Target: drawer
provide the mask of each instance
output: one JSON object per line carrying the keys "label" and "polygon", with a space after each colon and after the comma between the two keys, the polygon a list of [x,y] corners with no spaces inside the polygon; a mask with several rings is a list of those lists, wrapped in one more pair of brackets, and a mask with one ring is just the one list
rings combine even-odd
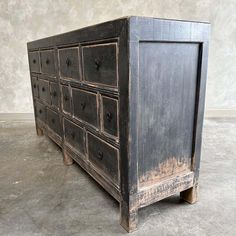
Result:
{"label": "drawer", "polygon": [[59,114],[55,112],[48,108],[47,109],[47,123],[50,129],[52,130],[61,137],[62,135],[62,127]]}
{"label": "drawer", "polygon": [[85,153],[85,139],[84,132],[83,128],[80,127],[75,124],[67,119],[64,119],[64,124],[65,140],[66,142],[80,153],[84,155]]}
{"label": "drawer", "polygon": [[55,65],[54,51],[52,50],[44,50],[46,51],[41,51],[40,55],[41,57],[41,69],[42,73],[49,74],[47,75],[52,75],[54,76],[56,74]]}
{"label": "drawer", "polygon": [[62,86],[62,110],[66,113],[71,113],[71,101],[69,87],[67,86]]}
{"label": "drawer", "polygon": [[102,123],[102,127],[103,131],[109,134],[117,137],[118,135],[118,117],[117,119],[118,113],[118,101],[115,99],[110,98],[103,96],[102,97],[102,117],[103,115]]}
{"label": "drawer", "polygon": [[46,121],[46,109],[44,105],[38,102],[35,102],[35,113],[37,114],[35,114],[37,118],[44,122]]}
{"label": "drawer", "polygon": [[38,97],[39,95],[39,90],[38,81],[37,77],[32,77],[32,87],[33,97]]}
{"label": "drawer", "polygon": [[60,75],[61,77],[65,77],[72,78],[78,80],[80,79],[79,62],[79,53],[78,48],[66,48],[68,49],[63,49],[59,50],[59,61]]}
{"label": "drawer", "polygon": [[109,44],[104,44],[85,46],[82,48],[83,60],[84,79],[89,82],[93,83],[102,84],[104,85],[116,87],[117,85],[117,51],[117,47],[116,43],[111,43]]}
{"label": "drawer", "polygon": [[110,178],[113,182],[117,184],[119,183],[118,168],[118,150],[107,143],[96,137],[90,133],[88,133],[88,157],[90,162],[94,164],[94,166],[100,169],[102,173],[103,175],[103,173]]}
{"label": "drawer", "polygon": [[50,97],[49,82],[45,80],[40,79],[38,80],[39,90],[39,98],[44,101],[48,103],[49,105],[50,103]]}
{"label": "drawer", "polygon": [[51,101],[52,105],[56,107],[57,109],[59,106],[60,92],[58,83],[52,82],[50,82],[51,99]]}
{"label": "drawer", "polygon": [[88,92],[78,89],[72,89],[72,94],[73,106],[74,116],[96,127],[98,127],[98,123],[97,104],[97,98],[96,94]]}
{"label": "drawer", "polygon": [[35,52],[29,52],[29,63],[31,72],[40,72],[40,67],[39,52],[37,51]]}

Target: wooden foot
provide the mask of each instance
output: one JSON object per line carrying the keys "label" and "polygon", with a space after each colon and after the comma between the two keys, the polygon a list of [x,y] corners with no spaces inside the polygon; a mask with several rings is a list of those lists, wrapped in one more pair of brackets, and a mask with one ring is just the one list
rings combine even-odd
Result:
{"label": "wooden foot", "polygon": [[198,200],[198,185],[197,185],[193,186],[193,187],[186,190],[180,193],[180,198],[185,201],[191,204],[193,204],[197,202]]}
{"label": "wooden foot", "polygon": [[134,231],[137,230],[138,220],[138,209],[137,209],[130,211],[126,203],[121,202],[120,205],[120,223],[123,228],[129,233]]}
{"label": "wooden foot", "polygon": [[43,134],[44,134],[42,129],[37,127],[36,130],[38,136],[43,136]]}
{"label": "wooden foot", "polygon": [[64,164],[68,166],[68,165],[72,165],[73,163],[73,159],[65,152],[67,151],[63,151],[63,160]]}

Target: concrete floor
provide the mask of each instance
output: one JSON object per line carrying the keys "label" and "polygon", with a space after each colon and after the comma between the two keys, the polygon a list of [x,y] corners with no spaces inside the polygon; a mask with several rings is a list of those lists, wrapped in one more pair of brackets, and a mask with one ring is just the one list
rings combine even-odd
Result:
{"label": "concrete floor", "polygon": [[[35,133],[34,122],[0,122],[0,228],[0,235],[18,235],[22,236],[47,235],[122,235],[126,234],[119,224],[119,204],[100,187],[77,165],[67,167],[63,165],[61,150],[46,137],[37,137]],[[200,181],[200,201],[193,206],[186,203],[179,203],[179,195],[174,196],[147,207],[139,211],[139,230],[129,235],[198,235],[202,236],[207,235],[236,235],[236,120],[206,120],[204,126],[202,158]]]}

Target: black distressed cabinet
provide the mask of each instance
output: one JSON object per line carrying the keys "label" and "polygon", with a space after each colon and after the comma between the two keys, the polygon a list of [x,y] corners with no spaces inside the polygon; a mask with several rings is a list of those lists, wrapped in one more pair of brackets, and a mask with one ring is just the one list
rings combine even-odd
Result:
{"label": "black distressed cabinet", "polygon": [[129,233],[137,228],[138,209],[146,206],[179,192],[181,198],[190,203],[197,202],[201,142],[207,69],[209,23],[170,20],[145,17],[126,17],[92,26],[27,43],[29,60],[36,125],[38,135],[46,134],[62,148],[65,164],[71,164],[74,160],[120,203],[120,223]]}

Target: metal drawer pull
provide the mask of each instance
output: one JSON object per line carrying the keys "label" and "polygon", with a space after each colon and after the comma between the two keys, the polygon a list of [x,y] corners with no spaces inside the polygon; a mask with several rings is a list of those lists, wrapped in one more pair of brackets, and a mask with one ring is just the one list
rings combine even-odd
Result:
{"label": "metal drawer pull", "polygon": [[75,133],[73,131],[71,134],[72,139],[75,139]]}
{"label": "metal drawer pull", "polygon": [[64,98],[65,101],[68,101],[69,99],[67,95],[65,95]]}
{"label": "metal drawer pull", "polygon": [[111,112],[107,112],[106,115],[107,122],[108,120],[110,122],[112,119],[112,113]]}
{"label": "metal drawer pull", "polygon": [[101,65],[101,61],[100,60],[96,58],[94,61],[96,70],[100,70],[99,69]]}
{"label": "metal drawer pull", "polygon": [[34,84],[33,87],[36,88],[36,84]]}
{"label": "metal drawer pull", "polygon": [[41,108],[39,111],[40,115],[42,112]]}
{"label": "metal drawer pull", "polygon": [[68,57],[66,60],[66,64],[68,67],[71,66],[72,63],[70,59]]}
{"label": "metal drawer pull", "polygon": [[42,89],[43,93],[45,90],[45,88],[43,86]]}
{"label": "metal drawer pull", "polygon": [[46,62],[46,64],[49,65],[50,61],[47,57]]}
{"label": "metal drawer pull", "polygon": [[51,121],[54,125],[55,122],[55,119],[51,119]]}
{"label": "metal drawer pull", "polygon": [[86,103],[84,102],[80,104],[83,111],[85,109],[86,105]]}
{"label": "metal drawer pull", "polygon": [[35,64],[36,63],[36,59],[33,59],[33,64]]}
{"label": "metal drawer pull", "polygon": [[102,160],[103,158],[103,152],[99,151],[98,152],[98,156],[97,156],[99,160]]}
{"label": "metal drawer pull", "polygon": [[57,95],[56,91],[54,91],[53,94],[54,97],[58,96]]}

